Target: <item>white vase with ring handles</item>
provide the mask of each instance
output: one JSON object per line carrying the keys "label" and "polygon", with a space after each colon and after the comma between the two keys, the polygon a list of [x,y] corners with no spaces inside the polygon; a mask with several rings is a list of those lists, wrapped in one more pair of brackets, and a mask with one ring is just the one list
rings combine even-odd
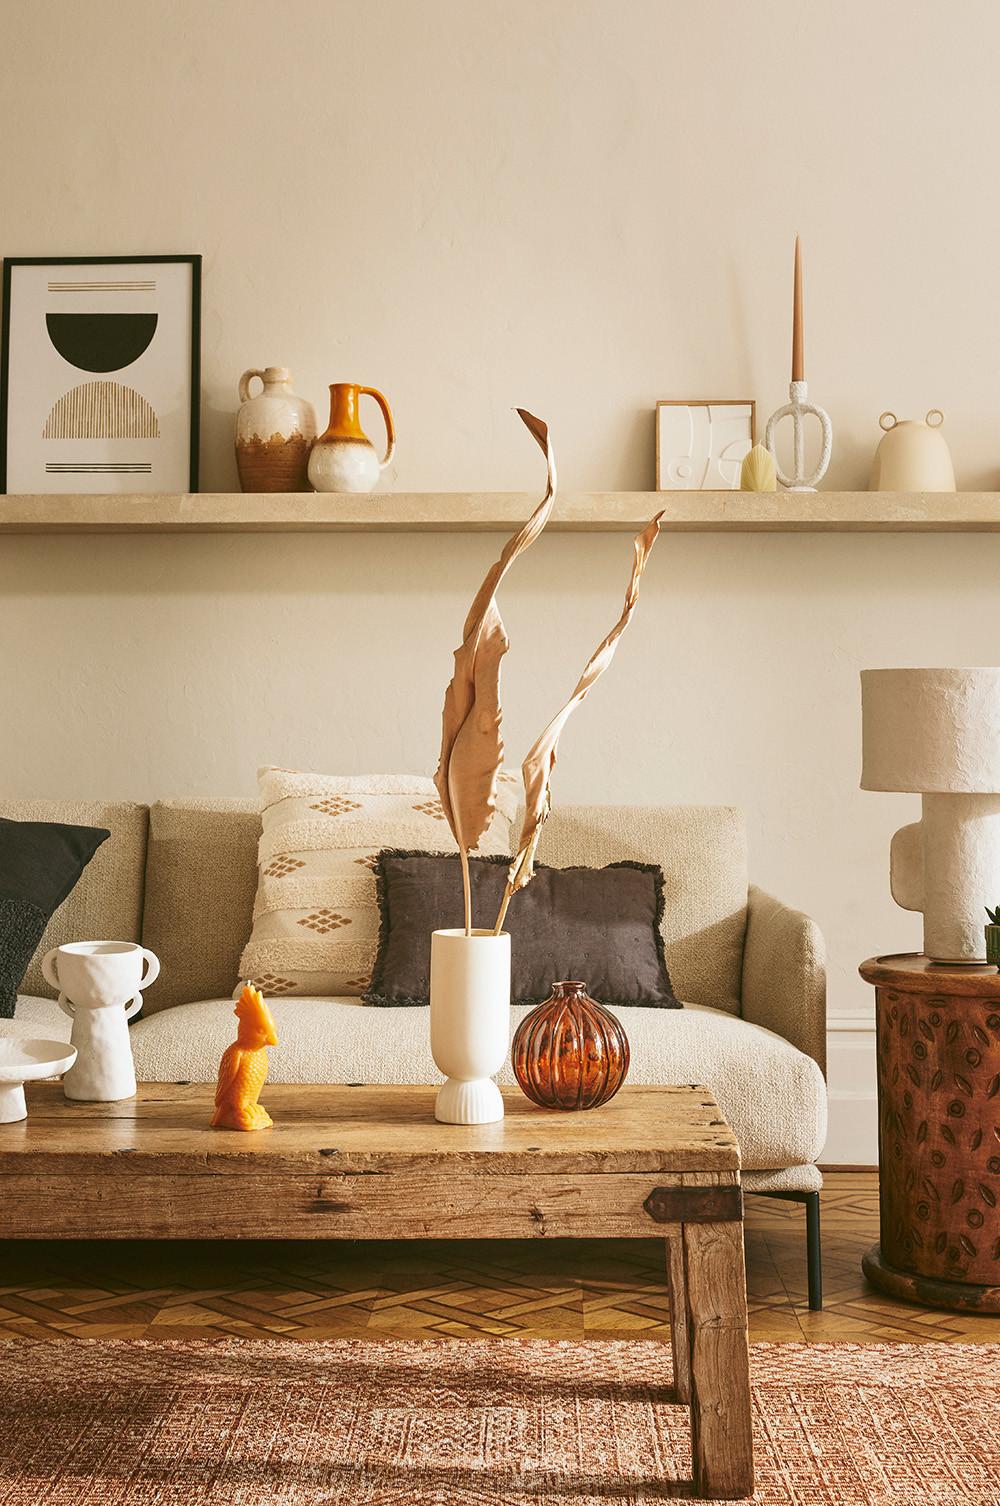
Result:
{"label": "white vase with ring handles", "polygon": [[142,1008],[142,989],[154,983],[161,966],[155,954],[134,942],[92,941],[66,944],[49,950],[42,963],[43,977],[59,991],[58,1006],[74,1021],[70,1039],[78,1054],[75,1062],[65,1074],[63,1082],[65,1097],[81,1101],[117,1101],[135,1096],[137,1086],[127,1022]]}

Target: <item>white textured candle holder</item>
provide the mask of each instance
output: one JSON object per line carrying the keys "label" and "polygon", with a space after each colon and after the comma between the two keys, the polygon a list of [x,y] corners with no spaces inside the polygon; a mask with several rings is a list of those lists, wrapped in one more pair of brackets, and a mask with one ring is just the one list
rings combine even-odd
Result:
{"label": "white textured candle holder", "polygon": [[984,909],[1000,902],[1000,667],[872,670],[862,672],[863,744],[863,789],[921,793],[922,819],[897,831],[891,842],[890,883],[893,897],[902,908],[922,912],[924,920],[923,952],[935,963],[979,965],[985,961]]}
{"label": "white textured candle holder", "polygon": [[[806,380],[792,380],[789,390],[790,401],[771,415],[767,423],[765,433],[765,445],[774,458],[778,480],[788,491],[812,492],[827,471],[832,453],[832,423],[825,410],[809,402]],[[776,426],[785,417],[792,417],[794,469],[792,476],[785,475],[778,463],[774,437]],[[805,470],[805,443],[804,420],[808,415],[816,418],[820,424],[821,452],[818,463],[810,473]]]}
{"label": "white textured candle holder", "polygon": [[510,1043],[510,935],[474,930],[470,937],[459,929],[434,931],[431,946],[430,1005],[431,1052],[437,1067],[448,1077],[436,1096],[435,1118],[443,1123],[474,1124],[494,1122],[505,1117],[502,1096],[492,1077],[504,1066]]}

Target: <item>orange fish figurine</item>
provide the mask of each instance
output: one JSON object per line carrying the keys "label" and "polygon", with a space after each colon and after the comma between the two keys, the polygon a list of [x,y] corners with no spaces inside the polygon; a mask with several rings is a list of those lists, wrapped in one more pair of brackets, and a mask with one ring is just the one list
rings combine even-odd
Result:
{"label": "orange fish figurine", "polygon": [[266,1046],[278,1044],[276,1026],[261,992],[249,981],[244,987],[234,1012],[239,1020],[237,1040],[226,1049],[220,1061],[212,1126],[244,1131],[269,1129],[273,1122],[268,1113],[257,1101],[268,1073],[269,1062]]}

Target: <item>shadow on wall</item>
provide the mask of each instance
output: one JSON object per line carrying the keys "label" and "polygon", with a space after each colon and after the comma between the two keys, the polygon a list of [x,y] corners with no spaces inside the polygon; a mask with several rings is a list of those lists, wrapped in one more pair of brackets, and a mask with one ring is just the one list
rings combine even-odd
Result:
{"label": "shadow on wall", "polygon": [[[152,610],[155,595],[355,597],[411,597],[424,599],[435,616],[460,608],[451,630],[457,641],[470,594],[504,541],[501,533],[378,534],[238,533],[201,535],[8,536],[0,553],[0,625],[4,600],[56,596],[142,596]],[[961,631],[950,610],[960,590],[971,644],[962,663],[986,662],[996,658],[974,624],[977,605],[989,605],[1000,566],[1000,534],[800,534],[670,534],[670,492],[665,492],[663,538],[645,576],[637,627],[652,598],[664,595],[699,615],[688,620],[688,630],[697,633],[700,619],[716,621],[752,603],[753,617],[763,612],[786,641],[810,626],[781,616],[781,607],[825,606],[823,610],[872,627],[872,665],[879,663],[877,615],[886,598],[896,598],[924,624],[932,617]],[[501,587],[505,603],[542,595],[594,601],[598,628],[609,605],[618,605],[632,555],[629,533],[548,533],[518,563]],[[943,650],[919,650],[912,662],[948,662]],[[835,635],[825,643],[826,652],[838,652]]]}

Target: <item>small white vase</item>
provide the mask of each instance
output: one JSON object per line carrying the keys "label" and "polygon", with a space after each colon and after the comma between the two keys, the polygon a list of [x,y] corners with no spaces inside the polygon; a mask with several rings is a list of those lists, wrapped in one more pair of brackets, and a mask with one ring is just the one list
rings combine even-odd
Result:
{"label": "small white vase", "polygon": [[431,944],[430,1005],[431,1050],[435,1063],[448,1079],[439,1090],[435,1105],[436,1120],[456,1124],[477,1124],[498,1121],[505,1116],[502,1096],[492,1077],[502,1069],[508,1053],[510,1037],[510,935],[475,930],[468,936],[463,929],[434,931]]}
{"label": "small white vase", "polygon": [[97,941],[64,944],[49,951],[42,961],[42,972],[47,981],[59,990],[58,1005],[72,1020],[71,1044],[76,1048],[76,1060],[64,1074],[63,1087],[66,1098],[82,1101],[115,1101],[135,1097],[137,1087],[127,1022],[142,1008],[142,989],[154,983],[161,966],[154,953],[133,942]]}

